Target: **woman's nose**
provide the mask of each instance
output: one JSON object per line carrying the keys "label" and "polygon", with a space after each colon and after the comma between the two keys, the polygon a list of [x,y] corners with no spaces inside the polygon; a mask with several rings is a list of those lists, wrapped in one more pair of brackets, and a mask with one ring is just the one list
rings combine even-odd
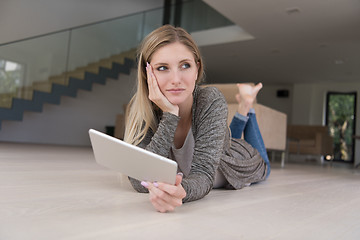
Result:
{"label": "woman's nose", "polygon": [[172,78],[171,81],[173,84],[177,84],[180,83],[181,79],[181,73],[179,71],[175,70],[174,72],[173,70],[173,73],[171,77]]}

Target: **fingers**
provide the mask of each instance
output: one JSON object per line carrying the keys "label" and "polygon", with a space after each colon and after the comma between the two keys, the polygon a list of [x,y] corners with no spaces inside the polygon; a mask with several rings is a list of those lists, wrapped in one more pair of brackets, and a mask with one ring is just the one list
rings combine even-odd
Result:
{"label": "fingers", "polygon": [[182,204],[177,201],[176,201],[171,197],[167,194],[156,187],[150,184],[149,187],[149,192],[150,196],[149,197],[150,201],[157,211],[164,213],[167,212],[171,212],[175,210],[175,208],[181,205]]}
{"label": "fingers", "polygon": [[149,191],[150,195],[149,197],[152,204],[159,212],[163,212],[174,211],[175,208],[182,205],[182,200],[186,195],[185,191],[181,184],[182,179],[182,175],[178,175],[176,178],[176,185],[172,185],[164,183],[160,183],[142,182],[142,185],[146,187]]}
{"label": "fingers", "polygon": [[177,186],[181,184],[183,177],[183,173],[179,172],[176,177],[175,187],[176,186]]}
{"label": "fingers", "polygon": [[255,86],[253,90],[256,97],[257,94],[263,86],[261,82],[259,83]]}
{"label": "fingers", "polygon": [[[177,194],[175,188],[177,187],[168,184],[160,183],[156,184],[156,183],[152,184],[150,183],[148,188],[150,193],[150,200],[153,205],[158,211],[163,212],[174,211],[176,207],[178,207],[182,205],[182,198]],[[171,188],[166,188],[169,187]]]}
{"label": "fingers", "polygon": [[186,195],[186,193],[184,189],[181,184],[183,178],[183,174],[182,173],[178,173],[176,177],[176,180],[175,185],[168,184],[164,183],[156,183],[157,187],[158,188],[173,197],[183,199]]}
{"label": "fingers", "polygon": [[148,62],[146,67],[147,73],[147,79],[149,91],[149,99],[155,103],[157,103],[161,98],[163,94],[162,93],[159,88],[156,78],[156,77],[153,72],[153,70],[150,64]]}

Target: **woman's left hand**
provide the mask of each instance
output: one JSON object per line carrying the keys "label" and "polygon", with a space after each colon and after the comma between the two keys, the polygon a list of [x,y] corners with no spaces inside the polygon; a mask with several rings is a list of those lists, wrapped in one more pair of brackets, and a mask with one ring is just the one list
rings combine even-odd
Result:
{"label": "woman's left hand", "polygon": [[182,200],[186,195],[185,191],[181,184],[182,180],[182,175],[178,174],[176,177],[176,181],[175,185],[168,184],[159,182],[160,183],[154,182],[155,183],[147,182],[141,182],[141,184],[149,190],[150,197],[150,201],[157,211],[164,213],[174,211],[176,207],[182,206]]}

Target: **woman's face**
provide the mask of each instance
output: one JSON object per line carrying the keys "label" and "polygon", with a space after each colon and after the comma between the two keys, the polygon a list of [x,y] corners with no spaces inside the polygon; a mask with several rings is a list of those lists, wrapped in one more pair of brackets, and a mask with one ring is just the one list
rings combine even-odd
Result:
{"label": "woman's face", "polygon": [[158,83],[158,85],[161,91],[172,104],[181,106],[183,104],[192,104],[192,95],[198,75],[198,65],[195,61],[193,53],[185,46],[182,43],[176,42],[160,48],[153,55],[150,64],[152,67]]}

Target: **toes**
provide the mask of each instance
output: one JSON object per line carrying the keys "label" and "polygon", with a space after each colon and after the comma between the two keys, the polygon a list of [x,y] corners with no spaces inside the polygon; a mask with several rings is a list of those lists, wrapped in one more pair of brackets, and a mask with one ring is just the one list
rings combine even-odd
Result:
{"label": "toes", "polygon": [[258,83],[254,88],[254,89],[256,93],[263,87],[262,83]]}

